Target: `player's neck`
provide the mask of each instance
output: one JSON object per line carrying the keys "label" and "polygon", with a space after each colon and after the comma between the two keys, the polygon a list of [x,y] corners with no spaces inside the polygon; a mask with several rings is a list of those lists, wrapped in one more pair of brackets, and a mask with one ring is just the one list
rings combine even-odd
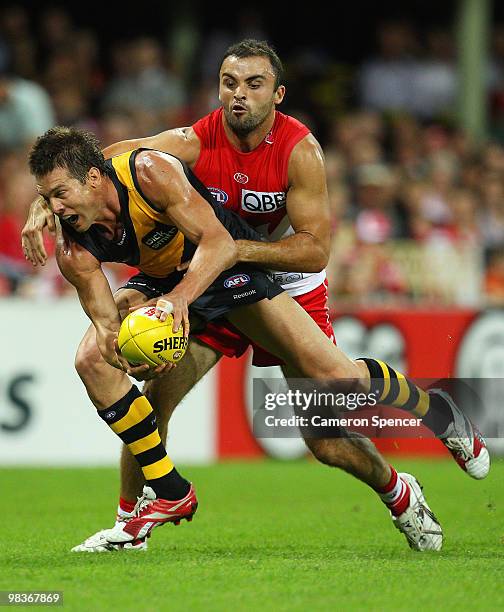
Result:
{"label": "player's neck", "polygon": [[224,130],[227,137],[233,147],[242,152],[248,152],[252,151],[260,145],[270,132],[273,126],[275,119],[275,111],[273,111],[260,126],[245,136],[238,136],[229,125],[224,116],[223,120]]}
{"label": "player's neck", "polygon": [[121,208],[118,194],[116,189],[111,180],[107,177],[105,181],[103,195],[103,206],[101,207],[99,215],[95,222],[105,228],[110,237],[115,237],[119,227],[122,227],[121,220]]}

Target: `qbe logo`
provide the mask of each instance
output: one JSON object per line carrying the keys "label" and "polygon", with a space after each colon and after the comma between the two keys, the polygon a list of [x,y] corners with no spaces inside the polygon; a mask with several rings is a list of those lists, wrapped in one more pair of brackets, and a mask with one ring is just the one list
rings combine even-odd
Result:
{"label": "qbe logo", "polygon": [[239,274],[228,278],[224,282],[224,286],[227,288],[234,288],[241,287],[245,285],[251,281],[250,277],[246,274]]}
{"label": "qbe logo", "polygon": [[245,211],[251,213],[270,213],[284,207],[286,203],[286,196],[285,192],[260,192],[248,190],[242,190],[241,195],[241,208]]}
{"label": "qbe logo", "polygon": [[229,198],[227,193],[221,189],[214,187],[208,187],[208,189],[211,193],[214,199],[218,204],[223,205],[227,202]]}

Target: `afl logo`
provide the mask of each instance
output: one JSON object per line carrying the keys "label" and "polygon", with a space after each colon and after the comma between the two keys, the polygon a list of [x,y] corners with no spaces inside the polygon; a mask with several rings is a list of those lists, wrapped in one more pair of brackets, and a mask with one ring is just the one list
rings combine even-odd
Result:
{"label": "afl logo", "polygon": [[234,180],[241,184],[245,184],[248,183],[249,179],[247,175],[246,175],[242,173],[238,172],[234,174]]}
{"label": "afl logo", "polygon": [[245,285],[251,281],[250,277],[246,274],[239,274],[228,278],[224,282],[224,286],[227,288],[236,288],[241,287]]}
{"label": "afl logo", "polygon": [[215,201],[219,204],[224,204],[228,201],[228,197],[227,193],[220,189],[215,187],[208,187],[208,189],[211,193]]}

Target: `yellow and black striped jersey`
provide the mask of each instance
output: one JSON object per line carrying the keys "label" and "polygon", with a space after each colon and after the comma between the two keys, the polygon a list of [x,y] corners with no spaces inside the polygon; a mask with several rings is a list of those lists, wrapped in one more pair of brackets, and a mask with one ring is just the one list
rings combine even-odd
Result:
{"label": "yellow and black striped jersey", "polygon": [[[62,220],[63,229],[72,239],[90,252],[101,262],[111,262],[124,263],[136,267],[149,276],[156,278],[165,278],[175,272],[177,264],[190,260],[197,246],[188,240],[177,227],[172,224],[169,217],[154,206],[143,193],[137,179],[135,161],[137,154],[146,149],[137,149],[114,157],[106,162],[108,174],[118,194],[120,205],[120,223],[122,230],[113,240],[107,237],[102,226],[94,224],[85,232],[78,232],[68,223]],[[190,183],[212,207],[218,219],[235,239],[262,240],[261,236],[235,213],[220,206],[209,191],[192,172],[185,163],[179,160]]]}
{"label": "yellow and black striped jersey", "polygon": [[[70,237],[90,251],[101,262],[110,261],[129,264],[138,268],[149,276],[163,278],[172,273],[178,264],[190,258],[196,248],[171,222],[168,216],[156,209],[143,193],[137,179],[135,164],[136,155],[143,149],[139,149],[116,156],[106,162],[109,177],[117,190],[121,208],[120,219],[122,230],[114,241],[107,238],[99,224],[92,225],[87,232],[78,232],[67,223],[62,222],[65,231]],[[216,205],[211,195],[186,166],[181,162],[189,181],[215,210]]]}

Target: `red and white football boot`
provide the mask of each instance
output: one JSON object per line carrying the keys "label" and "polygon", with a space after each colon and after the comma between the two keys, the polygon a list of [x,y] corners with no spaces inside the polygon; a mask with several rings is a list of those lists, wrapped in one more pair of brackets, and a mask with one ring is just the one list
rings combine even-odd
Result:
{"label": "red and white football boot", "polygon": [[464,413],[459,409],[450,395],[441,389],[430,389],[429,394],[435,394],[441,397],[449,407],[453,416],[452,422],[444,433],[439,438],[451,454],[460,467],[473,478],[478,479],[483,479],[488,475],[490,467],[490,458],[484,438],[476,427]]}
{"label": "red and white football boot", "polygon": [[140,539],[134,541],[114,544],[109,542],[105,535],[113,529],[104,529],[99,531],[86,539],[85,541],[70,550],[73,552],[98,553],[120,551],[147,551],[148,545],[146,538]]}
{"label": "red and white football boot", "polygon": [[119,523],[104,534],[109,543],[116,544],[141,541],[150,536],[153,529],[168,523],[180,524],[181,519],[191,521],[198,507],[198,503],[193,485],[191,484],[188,494],[182,499],[174,501],[158,498],[152,488],[146,485],[143,489],[143,494],[138,500],[133,512],[135,516],[126,522]]}
{"label": "red and white football boot", "polygon": [[406,484],[409,488],[410,492],[410,501],[407,509],[399,516],[391,516],[396,528],[404,534],[411,549],[419,551],[423,551],[432,550],[437,551],[441,550],[443,542],[443,532],[440,524],[427,503],[420,484],[413,475],[406,473],[399,473],[398,475]]}

